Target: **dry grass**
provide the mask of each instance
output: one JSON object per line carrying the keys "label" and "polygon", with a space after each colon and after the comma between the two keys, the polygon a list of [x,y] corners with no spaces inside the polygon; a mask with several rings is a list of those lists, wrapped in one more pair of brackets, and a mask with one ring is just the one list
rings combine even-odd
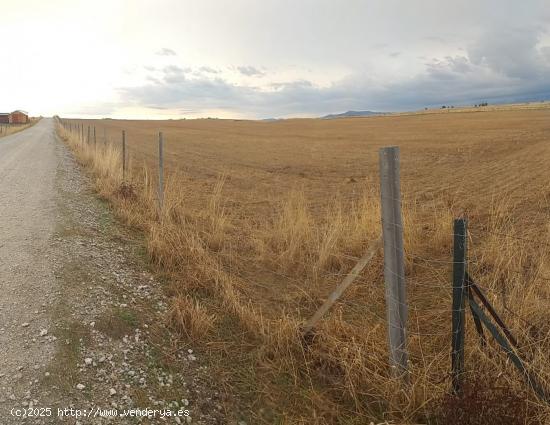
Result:
{"label": "dry grass", "polygon": [[202,306],[198,301],[186,296],[179,296],[174,299],[169,313],[171,325],[174,327],[176,331],[182,332],[191,340],[196,341],[207,337],[211,331],[215,323],[215,315],[209,314],[207,309]]}
{"label": "dry grass", "polygon": [[0,137],[8,136],[15,133],[22,131],[32,126],[37,123],[40,119],[38,118],[31,118],[28,124],[0,124]]}
{"label": "dry grass", "polygon": [[[97,143],[87,144],[60,128],[60,133],[95,175],[98,193],[111,201],[120,218],[146,232],[152,263],[169,279],[174,302],[168,320],[185,336],[201,342],[204,350],[223,361],[224,378],[249,404],[253,423],[273,423],[358,424],[387,420],[399,423],[440,423],[460,402],[449,398],[452,218],[462,215],[469,217],[471,271],[522,343],[521,351],[545,383],[549,377],[550,322],[549,257],[550,230],[548,219],[550,187],[546,165],[549,158],[550,109],[537,109],[512,109],[480,113],[428,114],[333,120],[291,120],[271,123],[222,120],[167,121],[70,121],[97,127]],[[391,379],[388,369],[382,259],[377,257],[319,326],[314,340],[304,346],[298,330],[380,233],[377,148],[392,144],[401,145],[403,205],[409,312],[409,344],[412,378],[408,389]],[[550,420],[550,410],[535,399],[493,343],[483,352],[478,346],[472,323],[468,323],[466,362],[469,376],[495,384],[484,389],[509,387],[518,409],[529,413],[522,423],[543,423]],[[156,193],[156,131],[164,131],[167,174],[164,210],[158,211]],[[121,181],[120,130],[126,129],[131,166],[126,182]],[[481,393],[475,408],[497,411],[494,398]]]}

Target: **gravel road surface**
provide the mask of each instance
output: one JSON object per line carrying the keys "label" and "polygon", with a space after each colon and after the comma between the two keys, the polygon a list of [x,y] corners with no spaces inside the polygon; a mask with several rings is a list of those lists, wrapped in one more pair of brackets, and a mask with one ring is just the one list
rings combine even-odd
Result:
{"label": "gravel road surface", "polygon": [[54,183],[58,164],[56,152],[53,119],[44,119],[29,129],[0,139],[0,332],[0,402],[2,423],[10,422],[5,408],[15,405],[15,401],[22,398],[29,383],[22,380],[36,366],[43,367],[53,355],[54,345],[47,343],[33,343],[33,338],[37,340],[43,330],[48,328],[47,306],[53,302],[52,295],[56,289],[56,282],[48,254],[50,241],[54,230],[56,209]]}

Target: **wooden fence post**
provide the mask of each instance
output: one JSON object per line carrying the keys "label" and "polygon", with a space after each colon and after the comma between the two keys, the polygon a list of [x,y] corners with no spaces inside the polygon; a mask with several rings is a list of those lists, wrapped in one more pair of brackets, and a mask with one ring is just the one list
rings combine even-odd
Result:
{"label": "wooden fence post", "polygon": [[406,343],[406,332],[407,310],[403,241],[403,230],[401,208],[399,147],[393,146],[380,149],[379,154],[382,218],[384,250],[384,272],[386,295],[388,330],[390,353],[390,363],[394,376],[408,382],[408,355]]}
{"label": "wooden fence post", "polygon": [[452,372],[452,381],[453,391],[458,394],[460,392],[464,370],[464,350],[465,328],[465,305],[466,291],[465,287],[466,273],[466,255],[467,251],[466,236],[466,231],[467,225],[465,219],[456,219],[454,222],[453,273],[452,330],[452,350],[451,354]]}
{"label": "wooden fence post", "polygon": [[126,135],[125,130],[122,130],[122,163],[123,177],[123,181],[125,180],[126,176]]}
{"label": "wooden fence post", "polygon": [[163,147],[164,141],[162,132],[159,132],[159,143],[158,147],[159,151],[159,182],[158,193],[159,211],[162,212],[164,199],[164,168]]}
{"label": "wooden fence post", "polygon": [[95,149],[97,144],[96,133],[96,126],[93,126],[93,133],[94,145],[94,149]]}

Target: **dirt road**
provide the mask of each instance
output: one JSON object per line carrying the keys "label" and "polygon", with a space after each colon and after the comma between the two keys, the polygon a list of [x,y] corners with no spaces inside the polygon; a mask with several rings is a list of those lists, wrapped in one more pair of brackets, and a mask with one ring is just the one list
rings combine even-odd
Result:
{"label": "dirt road", "polygon": [[[175,339],[164,325],[167,303],[161,285],[149,271],[139,235],[117,222],[106,204],[94,195],[90,179],[84,174],[65,145],[56,137],[54,119],[43,119],[32,128],[0,140],[0,424],[75,424],[136,423],[130,412],[134,409],[156,409],[178,415],[167,422],[209,424],[226,423],[226,403],[211,381],[210,373],[200,354]],[[138,419],[138,423],[167,423],[158,416]]]}
{"label": "dirt road", "polygon": [[0,343],[0,415],[7,420],[5,409],[23,398],[29,384],[29,374],[35,375],[44,368],[53,355],[54,347],[45,334],[49,328],[47,308],[53,301],[57,289],[49,254],[49,244],[54,229],[56,209],[54,191],[54,183],[58,164],[53,119],[44,119],[31,128],[7,137],[0,138]]}

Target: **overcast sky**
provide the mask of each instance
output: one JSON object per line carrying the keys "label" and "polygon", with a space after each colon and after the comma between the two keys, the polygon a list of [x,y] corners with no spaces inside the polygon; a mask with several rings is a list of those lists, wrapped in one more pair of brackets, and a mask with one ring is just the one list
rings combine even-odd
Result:
{"label": "overcast sky", "polygon": [[24,108],[32,114],[129,118],[189,118],[210,116],[244,118],[314,116],[353,109],[384,111],[413,110],[427,106],[472,104],[482,101],[494,102],[550,99],[550,0],[239,0],[28,0],[24,1],[0,0],[0,112]]}

